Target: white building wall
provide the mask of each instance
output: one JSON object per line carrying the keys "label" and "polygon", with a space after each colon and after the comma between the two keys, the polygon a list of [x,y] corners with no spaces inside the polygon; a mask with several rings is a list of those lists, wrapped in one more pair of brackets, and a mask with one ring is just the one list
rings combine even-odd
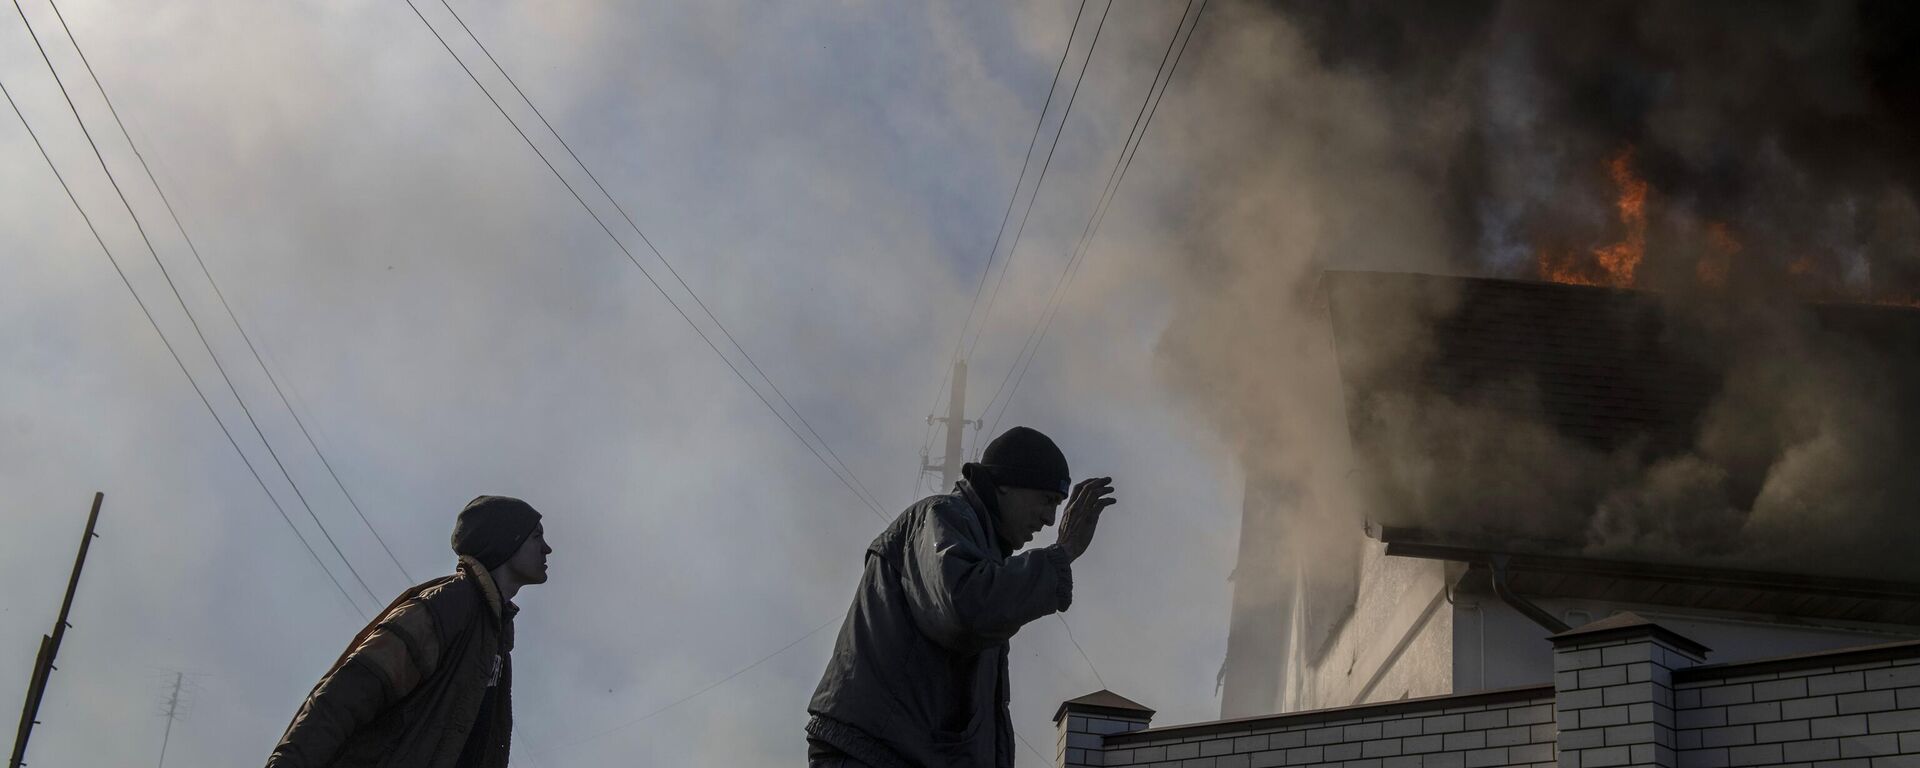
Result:
{"label": "white building wall", "polygon": [[[1270,635],[1237,637],[1239,661],[1225,665],[1222,716],[1241,717],[1349,706],[1355,704],[1533,685],[1553,679],[1552,650],[1547,631],[1488,592],[1448,593],[1449,570],[1462,564],[1385,555],[1385,545],[1354,531],[1358,575],[1348,595],[1327,596],[1329,589],[1295,572],[1306,565],[1300,557],[1252,562],[1244,552],[1240,568],[1248,574],[1265,573],[1266,592],[1236,583],[1236,631],[1251,618],[1272,618]],[[1625,611],[1642,615],[1712,648],[1715,661],[1731,662],[1919,639],[1920,627],[1816,621],[1616,602],[1535,599],[1535,603],[1575,627]],[[1241,611],[1261,611],[1258,617],[1237,615]],[[1250,602],[1247,595],[1259,595],[1264,602]]]}
{"label": "white building wall", "polygon": [[[1384,545],[1368,539],[1361,548],[1360,576],[1352,612],[1330,636],[1316,659],[1299,654],[1285,666],[1277,712],[1291,712],[1449,694],[1455,691],[1453,649],[1455,613],[1443,592],[1446,581],[1444,562],[1384,556]],[[1545,683],[1547,675],[1528,682]]]}

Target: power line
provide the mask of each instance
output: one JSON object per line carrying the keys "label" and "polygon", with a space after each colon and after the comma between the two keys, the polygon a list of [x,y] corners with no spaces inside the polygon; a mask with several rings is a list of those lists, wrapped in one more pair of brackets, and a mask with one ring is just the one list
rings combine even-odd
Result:
{"label": "power line", "polygon": [[837,463],[867,503],[876,508],[880,506],[877,500],[858,478],[850,466],[835,453],[827,442],[811,425],[744,348],[639,227],[632,217],[597,177],[509,73],[446,0],[440,0],[442,5],[548,130],[593,183],[603,196],[612,204],[629,226],[694,301],[703,314],[721,331],[722,335],[769,387],[833,461]]}
{"label": "power line", "polygon": [[148,251],[217,370],[276,466],[329,544],[345,565],[355,580],[377,605],[380,601],[345,555],[305,498],[266,437],[206,337],[152,243],[138,217],[110,169],[45,49],[32,26],[18,0],[12,1],[99,164],[133,223]]}
{"label": "power line", "polygon": [[[1180,61],[1205,8],[1205,0],[1201,0],[1200,11],[1193,13],[1192,25],[1185,24],[1188,13],[1193,7],[1195,0],[1189,0],[1175,29],[1141,106],[1098,202],[1062,274],[1015,361],[987,405],[981,412],[983,417],[1000,397],[1000,389],[1005,388],[1016,367],[1020,373],[988,432],[996,432],[1017,387],[1038,351],[1039,345],[1057,312],[1059,299],[1064,296],[1064,288],[1090,248],[1092,237],[1108,209],[1151,121]],[[1064,615],[1057,615],[1069,639],[1103,688],[1106,684],[1090,657],[1074,636]],[[1185,38],[1181,36],[1182,27],[1187,28]],[[1179,42],[1179,52],[1175,53],[1175,42]],[[1167,63],[1171,55],[1173,64],[1170,68]],[[1165,84],[1161,83],[1164,70]]]}
{"label": "power line", "polygon": [[59,9],[55,0],[47,0],[62,28],[100,94],[128,145],[138,160],[144,172],[230,320],[302,434],[357,515],[409,584],[414,580],[361,508],[335,470],[282,390],[279,382],[266,363],[209,270],[172,204],[127,129],[111,99]]}
{"label": "power line", "polygon": [[[646,279],[668,302],[706,344],[714,352],[742,383],[746,385],[763,405],[778,418],[787,429],[845,486],[870,509],[875,516],[884,522],[889,520],[875,499],[861,490],[864,486],[853,476],[850,466],[844,469],[845,474],[817,448],[801,434],[800,429],[795,427],[793,423],[760,392],[729,357],[721,351],[712,339],[691,317],[681,304],[672,297],[652,274],[639,262],[637,258],[624,242],[619,238],[572,184],[557,168],[547,156],[533,141],[529,136],[478,78],[476,74],[452,48],[450,44],[434,25],[426,17],[413,0],[405,0],[408,6],[449,54],[509,123],[531,149],[533,149],[553,175],[563,184],[574,198]],[[545,124],[546,118],[529,99],[527,103]],[[758,366],[753,364],[744,349],[740,349],[742,357],[748,358],[750,364],[759,372]],[[652,245],[642,233],[641,237],[651,249]],[[485,51],[484,45],[480,45],[477,38],[473,38],[475,43]],[[698,298],[691,289],[687,288],[689,294],[694,295],[697,303]],[[770,378],[766,381],[778,393]],[[652,249],[656,256],[660,256],[658,249]],[[500,68],[501,74],[506,75],[504,68]],[[575,162],[579,162],[578,155],[574,155]],[[720,325],[717,319],[713,319],[716,326]],[[821,446],[826,448],[826,443],[821,440]],[[794,413],[797,418],[800,413],[795,409]],[[681,287],[686,288],[686,284],[682,280]],[[551,124],[547,123],[548,129],[552,130]],[[667,263],[665,259],[661,257],[662,263]],[[498,62],[494,61],[495,66],[499,68]],[[587,166],[580,164],[584,171]],[[492,55],[488,53],[488,57],[492,61]],[[465,28],[464,20],[460,24]],[[704,302],[699,303],[704,309]],[[454,14],[457,21],[459,15]],[[565,145],[564,138],[560,142]],[[555,137],[560,138],[556,131]],[[636,225],[635,231],[640,232]],[[523,101],[526,96],[522,93]],[[761,377],[766,378],[763,372]],[[628,220],[632,225],[630,216]],[[468,33],[471,38],[471,30]],[[572,150],[568,148],[570,155]],[[616,200],[615,205],[619,207]]]}
{"label": "power line", "polygon": [[4,96],[33,141],[51,171],[127,289],[198,397],[280,516],[350,606],[364,618],[365,612],[323,562],[261,477],[184,363],[174,346],[161,329],[148,306],[133,287],[128,277],[50,156],[45,147],[4,84],[0,81],[0,94]]}
{"label": "power line", "polygon": [[1077,100],[1077,94],[1097,47],[1104,24],[1113,6],[1113,0],[1109,0],[1097,26],[1082,66],[1072,89],[1058,129],[1043,163],[1034,189],[1029,199],[1001,270],[982,316],[982,324],[968,348],[968,357],[971,357],[983,334],[986,318],[990,316],[998,295],[1009,271],[1025,228],[1042,187],[1053,156],[1063,134],[1065,125]]}
{"label": "power line", "polygon": [[[1157,111],[1158,101],[1154,99],[1156,90],[1163,94],[1165,89],[1161,84],[1161,71],[1167,72],[1167,81],[1171,83],[1172,71],[1167,66],[1168,57],[1173,55],[1175,43],[1182,39],[1180,33],[1193,6],[1193,0],[1189,0],[1176,27],[1161,61],[1157,67],[1154,79],[1150,83],[1148,93],[1142,104],[1127,138],[1123,145],[1120,157],[1116,159],[1116,166],[1095,207],[1094,215],[1089,220],[1088,230],[1094,229],[1093,221],[1095,217],[1102,217],[1107,206],[1110,202],[1112,192],[1117,190],[1117,181],[1114,175],[1125,176],[1119,161],[1123,158],[1130,168],[1131,156],[1127,150],[1130,143],[1136,153],[1138,142],[1135,135],[1144,136],[1144,126],[1141,115],[1146,113],[1148,125],[1152,117],[1148,110],[1148,101],[1153,102],[1154,111]],[[1064,132],[1065,123],[1077,98],[1077,93],[1088,69],[1107,15],[1113,5],[1110,1],[1102,16],[1081,68],[1069,97],[1068,103],[1046,157],[1042,165],[1041,172],[1031,193],[1013,242],[1009,247],[1007,260],[1003,263],[1000,276],[995,282],[995,288],[989,299],[985,315],[990,315],[991,311],[1001,287],[1010,268],[1012,260],[1045,178],[1052,157]],[[1025,369],[1020,363],[1024,356],[1029,365],[1033,356],[1027,351],[1030,346],[1037,352],[1036,330],[1043,337],[1045,331],[1039,331],[1039,319],[1037,319],[1035,331],[1030,331],[1027,341],[1017,355],[1013,364],[988,403],[982,410],[983,416],[999,398],[1001,392],[1007,385],[1008,378],[1012,376],[1015,368],[1020,369],[1023,378]],[[1066,630],[1069,639],[1102,687],[1106,687],[1103,679],[1090,657],[1074,636],[1070,626],[1063,615],[1056,616]],[[1050,296],[1041,316],[1050,325],[1054,310],[1055,296]],[[986,328],[983,321],[982,326],[976,331],[973,342],[968,345],[968,354],[970,358]],[[1073,268],[1085,251],[1077,245],[1070,257],[1068,267]],[[974,310],[970,307],[967,324],[963,326],[959,341],[964,342],[967,328],[971,323]],[[1072,36],[1071,32],[1066,51],[1063,51],[1061,63],[1063,67],[1067,52],[1071,50]],[[995,246],[996,252],[1000,234],[1004,234],[1006,221],[1003,219],[999,233],[996,237]],[[997,417],[992,427],[987,430],[989,434],[997,432],[999,421]],[[1082,242],[1088,241],[1088,231],[1082,231]],[[1074,30],[1077,30],[1080,14],[1076,13]],[[1054,292],[1056,296],[1062,292],[1058,282]],[[1194,14],[1194,26],[1198,26],[1199,14]],[[1041,125],[1037,123],[1035,135],[1036,140]],[[1016,182],[1015,198],[1016,200],[1020,182]],[[1180,44],[1180,53],[1184,54],[1185,44]],[[1174,56],[1174,68],[1177,69],[1178,57]],[[1044,106],[1040,123],[1044,123],[1045,112]],[[973,300],[977,303],[979,293],[977,289]],[[1063,284],[1068,278],[1064,272],[1061,280]],[[982,273],[982,286],[988,273]],[[1003,406],[999,415],[1004,416],[1006,408]],[[1189,26],[1187,40],[1191,38],[1191,28]],[[987,272],[991,270],[991,252]],[[1050,87],[1048,102],[1050,104],[1052,92]],[[937,388],[935,398],[937,404],[939,391]],[[1010,199],[1008,213],[1014,202]],[[1055,78],[1057,84],[1059,73],[1057,69]],[[1022,179],[1026,171],[1023,164]],[[931,437],[931,431],[929,427],[928,441]],[[1028,152],[1030,158],[1032,147],[1030,146]],[[959,345],[957,341],[956,348],[956,358]],[[1032,750],[1032,744],[1027,744],[1028,748]],[[1025,737],[1019,739],[1025,744]],[[1204,13],[1204,3],[1200,12]],[[1007,396],[1011,399],[1011,391]],[[1017,389],[1017,379],[1014,384]]]}
{"label": "power line", "polygon": [[1020,743],[1024,746],[1034,755],[1041,760],[1043,764],[1052,764],[1052,759],[1042,753],[1022,734],[1016,729],[1012,729],[1012,731]]}
{"label": "power line", "polygon": [[[1101,15],[1069,96],[1066,107],[1063,112],[1033,188],[1029,195],[1020,223],[1016,229],[1014,238],[1008,248],[1008,257],[1003,261],[999,277],[994,280],[994,288],[990,295],[985,309],[981,314],[981,324],[975,331],[973,342],[967,343],[967,358],[972,356],[984,331],[987,318],[989,318],[1014,257],[1037,198],[1042,188],[1053,156],[1063,135],[1066,123],[1077,100],[1077,94],[1088,70],[1106,21],[1114,3],[1110,0]],[[931,442],[931,420],[930,416],[927,442],[923,443],[922,454],[926,452]],[[1062,66],[1071,48],[1072,38],[1071,34],[1062,56]],[[991,270],[991,261],[982,275],[982,286]],[[1004,234],[1005,221],[996,237],[996,249],[1000,237]],[[1009,211],[1018,194],[1018,186],[1016,186],[1014,199],[1010,199]],[[963,326],[960,342],[964,342],[967,328]],[[973,313],[971,307],[967,323],[971,324]],[[1027,158],[1022,162],[1031,162],[1031,146]],[[1075,30],[1078,26],[1080,16],[1076,13]],[[1044,111],[1041,118],[1043,126],[1045,116]],[[1036,137],[1040,126],[1036,125]],[[1052,94],[1050,86],[1049,103]],[[976,291],[975,302],[979,298]],[[1026,168],[1023,163],[1023,175]]]}
{"label": "power line", "polygon": [[[989,252],[989,257],[983,269],[970,303],[969,310],[947,361],[951,363],[959,358],[960,349],[970,328],[988,277],[992,274],[992,268],[1013,209],[1031,164],[1034,149],[1044,124],[1087,4],[1087,0],[1081,0],[1051,81],[1028,146],[1023,156],[1023,163]],[[952,382],[949,365],[949,375],[941,379],[942,383],[937,386],[928,410],[930,416],[937,407],[941,395]],[[923,453],[931,445],[933,420],[927,422],[928,427],[923,440]],[[916,491],[918,487],[917,479],[925,474],[924,466],[916,472]]]}
{"label": "power line", "polygon": [[[1186,12],[1182,16],[1183,24],[1177,25],[1167,51],[1136,117],[1135,128],[1129,135],[1130,147],[1124,144],[1098,203],[1050,296],[1013,365],[982,412],[982,416],[999,400],[1001,388],[1007,388],[1008,378],[1014,379],[994,423],[994,430],[1005,415],[1014,393],[1023,379],[1055,317],[1069,285],[1090,252],[1093,241],[1148,130],[1168,87],[1207,6],[1207,0],[1200,0],[1198,11],[1194,12],[1191,24],[1185,24]],[[1172,65],[1167,67],[1168,53],[1172,56]],[[1163,69],[1166,73],[1163,84],[1160,73]],[[1192,8],[1195,0],[1189,0],[1187,8]],[[1180,34],[1182,26],[1187,30],[1184,37]],[[1176,41],[1180,44],[1176,53],[1173,46]]]}
{"label": "power line", "polygon": [[[1070,252],[1068,266],[1071,267],[1078,258],[1094,218],[1103,213],[1110,198],[1110,194],[1115,188],[1115,178],[1130,147],[1136,144],[1135,140],[1140,131],[1142,116],[1148,113],[1148,105],[1160,84],[1161,76],[1179,38],[1179,33],[1185,22],[1187,12],[1191,10],[1193,2],[1189,0],[1179,23],[1157,68],[1146,97],[1143,102],[1112,170],[1093,211],[1089,218],[1088,229],[1084,229],[1081,237]],[[1022,370],[1021,362],[1029,358],[1029,350],[1032,346],[1042,320],[1047,317],[1059,292],[1059,282],[1050,295],[1040,314],[1036,316],[1035,328],[1030,331],[1007,374],[981,411],[983,417],[999,399],[1016,369]]]}
{"label": "power line", "polygon": [[[1199,0],[1199,8],[1182,41],[1179,50],[1175,53],[1173,63],[1163,84],[1134,142],[1134,149],[1128,155],[1126,161],[1114,183],[1113,192],[1109,196],[1109,207],[1137,154],[1139,146],[1151,124],[1182,59],[1210,0]],[[1088,235],[1097,234],[1097,228],[1104,219],[1103,213],[1099,221],[1094,222],[1094,232]],[[1082,249],[1083,254],[1091,248],[1092,239]],[[1190,7],[1194,0],[1189,0]]]}
{"label": "power line", "polygon": [[1092,671],[1098,683],[1102,689],[1107,689],[1107,685],[1088,655],[1075,638],[1072,631],[1063,614],[1057,613],[1055,615],[1060,621],[1067,634],[1068,638]]}

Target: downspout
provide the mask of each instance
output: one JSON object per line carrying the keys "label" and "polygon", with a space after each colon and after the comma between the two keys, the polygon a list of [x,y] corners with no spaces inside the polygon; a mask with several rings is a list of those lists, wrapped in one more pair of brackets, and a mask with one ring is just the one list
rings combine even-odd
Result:
{"label": "downspout", "polygon": [[[1477,620],[1477,632],[1479,684],[1475,690],[1486,690],[1486,663],[1485,612],[1484,608],[1478,601],[1469,603],[1461,603],[1457,601],[1452,592],[1452,587],[1444,587],[1443,591],[1449,604],[1457,608],[1464,608],[1473,610],[1476,614]],[[1456,679],[1456,692],[1458,687]]]}
{"label": "downspout", "polygon": [[1507,581],[1508,556],[1503,554],[1489,556],[1487,564],[1490,572],[1490,579],[1494,592],[1501,600],[1553,634],[1557,634],[1567,631],[1569,627],[1546,610],[1512,592]]}

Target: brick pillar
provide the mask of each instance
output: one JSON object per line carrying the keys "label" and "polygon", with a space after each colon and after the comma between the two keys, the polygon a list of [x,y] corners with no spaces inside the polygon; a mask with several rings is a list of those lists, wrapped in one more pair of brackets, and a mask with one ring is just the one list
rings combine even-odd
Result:
{"label": "brick pillar", "polygon": [[1103,742],[1107,735],[1145,729],[1154,714],[1153,710],[1106,690],[1102,690],[1062,703],[1053,720],[1059,735],[1055,755],[1055,764],[1060,768],[1080,768],[1103,765]]}
{"label": "brick pillar", "polygon": [[1709,649],[1632,613],[1622,613],[1551,637],[1555,650],[1555,710],[1558,721],[1558,759],[1560,768],[1677,768],[1671,671],[1701,663]]}

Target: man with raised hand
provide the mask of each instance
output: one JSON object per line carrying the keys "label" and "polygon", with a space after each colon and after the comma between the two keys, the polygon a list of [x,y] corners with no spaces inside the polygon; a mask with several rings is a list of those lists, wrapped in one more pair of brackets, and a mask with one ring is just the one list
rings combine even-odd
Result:
{"label": "man with raised hand", "polygon": [[539,513],[522,500],[497,496],[479,496],[459,512],[451,543],[458,560],[456,573],[414,587],[403,593],[357,636],[309,694],[267,762],[269,768],[355,768],[381,766],[420,768],[503,768],[507,765],[510,731],[514,597],[521,587],[547,581],[547,555],[554,551],[546,544]]}
{"label": "man with raised hand", "polygon": [[[1014,427],[990,442],[979,463],[968,463],[952,492],[925,498],[907,509],[865,549],[865,569],[824,674],[809,705],[808,756],[811,768],[922,768],[947,767],[1012,768],[1016,739],[1009,714],[1008,641],[1024,624],[1069,607],[1072,597],[1072,563],[1088,549],[1103,509],[1113,504],[1111,478],[1090,478],[1069,489],[1070,476],[1064,455],[1046,435],[1026,427]],[[1067,501],[1055,544],[1020,552],[1039,530],[1053,523],[1060,502]]]}

